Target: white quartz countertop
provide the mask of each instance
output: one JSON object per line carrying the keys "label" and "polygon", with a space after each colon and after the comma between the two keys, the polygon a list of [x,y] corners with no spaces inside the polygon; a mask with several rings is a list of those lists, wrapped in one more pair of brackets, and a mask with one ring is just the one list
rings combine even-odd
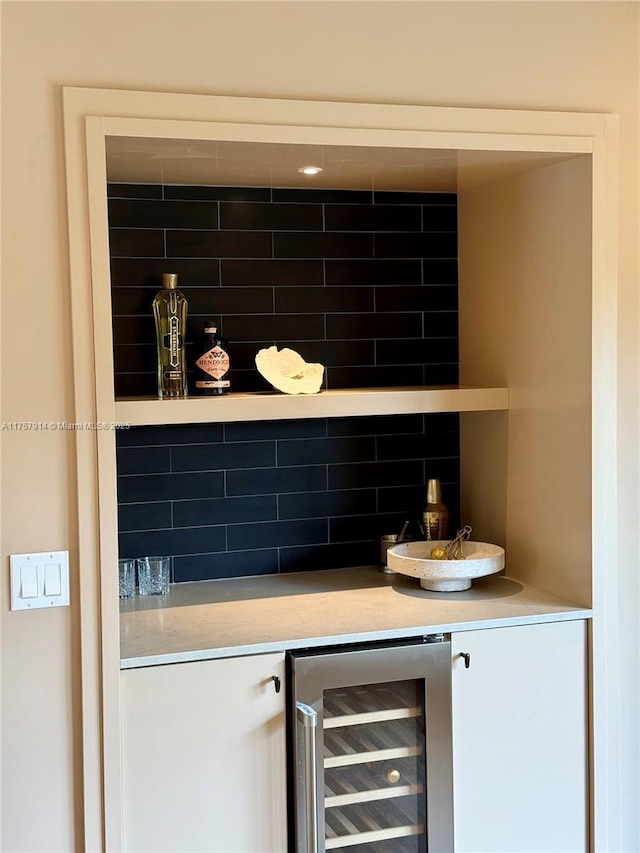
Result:
{"label": "white quartz countertop", "polygon": [[416,580],[399,574],[384,575],[375,566],[172,585],[168,596],[134,598],[120,601],[121,669],[280,651],[290,649],[408,638],[425,634],[589,618],[591,611],[504,576],[492,576],[475,580],[468,591],[452,593],[429,592],[421,589]]}

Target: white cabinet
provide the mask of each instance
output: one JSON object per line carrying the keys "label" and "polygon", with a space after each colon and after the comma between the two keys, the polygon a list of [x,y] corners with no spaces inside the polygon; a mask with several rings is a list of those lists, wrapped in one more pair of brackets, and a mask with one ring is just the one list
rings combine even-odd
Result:
{"label": "white cabinet", "polygon": [[571,621],[456,633],[452,635],[455,853],[571,853],[588,849],[586,627],[583,621]]}
{"label": "white cabinet", "polygon": [[[128,853],[167,851],[221,853],[286,853],[286,799],[284,659],[283,653],[238,658],[202,661],[127,670],[122,672],[123,846]],[[271,676],[281,678],[282,691],[277,693]]]}

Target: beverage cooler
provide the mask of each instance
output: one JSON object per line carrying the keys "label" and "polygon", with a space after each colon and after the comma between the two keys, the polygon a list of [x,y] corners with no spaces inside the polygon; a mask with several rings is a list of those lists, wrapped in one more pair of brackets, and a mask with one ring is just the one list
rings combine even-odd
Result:
{"label": "beverage cooler", "polygon": [[453,848],[453,833],[450,639],[441,634],[399,643],[309,650],[289,654],[291,765],[290,769],[293,824],[290,828],[292,853],[322,853],[327,850],[361,853],[449,853]]}

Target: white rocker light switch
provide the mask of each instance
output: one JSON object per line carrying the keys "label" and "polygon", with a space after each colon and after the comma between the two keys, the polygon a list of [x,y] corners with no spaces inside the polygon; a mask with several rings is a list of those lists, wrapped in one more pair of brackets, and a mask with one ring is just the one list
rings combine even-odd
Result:
{"label": "white rocker light switch", "polygon": [[60,596],[62,592],[61,581],[61,568],[60,563],[54,563],[45,563],[44,568],[44,595],[48,597],[53,596]]}
{"label": "white rocker light switch", "polygon": [[33,599],[38,597],[38,586],[37,565],[22,565],[20,574],[21,586],[20,592],[21,598],[28,599]]}
{"label": "white rocker light switch", "polygon": [[11,581],[11,610],[19,610],[45,608],[56,606],[65,606],[69,604],[69,556],[67,551],[43,552],[27,554],[10,555]]}

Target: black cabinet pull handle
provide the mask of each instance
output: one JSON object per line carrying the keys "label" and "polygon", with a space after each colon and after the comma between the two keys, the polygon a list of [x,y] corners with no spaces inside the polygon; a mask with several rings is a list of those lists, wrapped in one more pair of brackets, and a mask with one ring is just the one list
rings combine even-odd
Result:
{"label": "black cabinet pull handle", "polygon": [[280,693],[281,689],[281,678],[275,675],[271,677],[274,684],[275,691],[277,694]]}
{"label": "black cabinet pull handle", "polygon": [[460,657],[462,657],[464,661],[465,669],[469,669],[470,667],[470,653],[460,653]]}

